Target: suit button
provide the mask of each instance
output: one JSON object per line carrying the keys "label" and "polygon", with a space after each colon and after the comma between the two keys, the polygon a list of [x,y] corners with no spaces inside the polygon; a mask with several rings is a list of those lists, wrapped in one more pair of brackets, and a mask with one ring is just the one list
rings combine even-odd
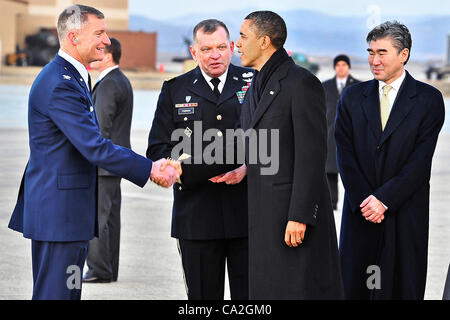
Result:
{"label": "suit button", "polygon": [[217,115],[217,120],[220,120],[218,121],[222,120],[222,116],[221,115]]}
{"label": "suit button", "polygon": [[217,134],[218,137],[222,137],[222,135],[223,135],[221,131],[218,131]]}

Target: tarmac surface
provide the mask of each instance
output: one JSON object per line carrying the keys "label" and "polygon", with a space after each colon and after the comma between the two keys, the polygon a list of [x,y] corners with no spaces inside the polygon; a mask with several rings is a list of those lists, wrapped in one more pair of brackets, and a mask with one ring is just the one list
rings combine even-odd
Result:
{"label": "tarmac surface", "polygon": [[[144,188],[140,188],[127,181],[122,181],[122,221],[119,278],[117,282],[106,284],[83,284],[82,300],[109,299],[127,300],[129,299],[172,300],[186,299],[181,263],[175,240],[170,237],[172,190],[163,189],[149,182]],[[0,129],[0,205],[0,299],[30,299],[32,291],[31,241],[23,238],[21,234],[8,229],[7,225],[14,207],[23,171],[29,155],[27,130],[22,129],[12,130]],[[450,199],[450,134],[442,134],[439,139],[433,163],[431,185],[428,272],[425,299],[441,300],[448,267],[450,260],[450,217],[449,213]],[[131,138],[134,151],[145,155],[148,130],[134,130]],[[339,235],[343,188],[340,184],[340,201],[335,214],[337,231]],[[224,298],[229,299],[228,287]]]}

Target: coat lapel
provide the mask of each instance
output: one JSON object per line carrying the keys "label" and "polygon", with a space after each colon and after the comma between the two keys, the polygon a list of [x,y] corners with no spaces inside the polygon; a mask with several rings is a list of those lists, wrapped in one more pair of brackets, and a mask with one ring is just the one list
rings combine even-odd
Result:
{"label": "coat lapel", "polygon": [[237,99],[236,93],[241,89],[242,85],[243,85],[242,80],[240,81],[239,79],[242,79],[242,76],[235,72],[238,71],[230,64],[225,84],[221,94],[217,103],[217,105],[219,105],[227,100],[232,96],[236,96],[235,98]]}
{"label": "coat lapel", "polygon": [[369,84],[363,94],[365,98],[362,103],[362,108],[368,122],[370,128],[376,138],[376,141],[379,141],[381,134],[382,130],[381,126],[380,105],[378,89],[378,81],[374,79]]}
{"label": "coat lapel", "polygon": [[263,92],[259,103],[256,109],[251,121],[250,128],[254,128],[259,121],[272,103],[280,91],[281,87],[280,85],[280,81],[287,76],[288,71],[291,65],[291,59],[290,59],[282,65],[277,72],[272,75]]}
{"label": "coat lapel", "polygon": [[345,87],[346,89],[349,86],[353,85],[355,83],[355,79],[350,75],[349,75],[346,82]]}
{"label": "coat lapel", "polygon": [[214,94],[210,87],[206,82],[206,81],[201,73],[200,69],[197,65],[196,69],[194,69],[191,85],[188,89],[188,90],[197,95],[210,101],[215,104],[217,103],[217,98]]}
{"label": "coat lapel", "polygon": [[337,81],[336,76],[332,79],[332,96],[336,97],[338,99],[340,96],[337,85]]}
{"label": "coat lapel", "polygon": [[416,87],[416,83],[414,78],[407,73],[404,82],[401,87],[396,99],[392,107],[385,129],[382,134],[381,137],[380,145],[383,144],[405,118],[415,105]]}
{"label": "coat lapel", "polygon": [[82,81],[82,77],[75,67],[70,63],[66,60],[58,55],[56,55],[55,60],[57,63],[63,66],[65,70],[69,71],[73,77],[74,77],[77,82],[83,89],[91,105],[92,107],[93,105],[91,94],[88,87],[87,88],[87,84]]}

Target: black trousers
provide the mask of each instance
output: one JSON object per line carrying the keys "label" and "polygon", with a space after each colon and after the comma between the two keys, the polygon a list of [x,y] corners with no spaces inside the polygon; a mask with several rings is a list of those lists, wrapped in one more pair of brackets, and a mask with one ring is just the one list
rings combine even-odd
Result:
{"label": "black trousers", "polygon": [[225,265],[227,265],[231,299],[234,300],[248,300],[248,238],[237,238],[235,239],[205,240],[188,240],[178,239],[178,247],[182,262],[185,280],[187,295],[189,300],[224,300]]}
{"label": "black trousers", "polygon": [[329,189],[331,197],[333,209],[335,210],[337,209],[338,197],[338,174],[336,173],[327,173],[327,174]]}
{"label": "black trousers", "polygon": [[104,279],[111,279],[115,282],[118,278],[119,260],[120,238],[120,226],[121,190],[120,186],[121,178],[114,176],[98,176],[98,211],[99,237],[89,241],[89,245],[87,259],[87,267],[98,277]]}

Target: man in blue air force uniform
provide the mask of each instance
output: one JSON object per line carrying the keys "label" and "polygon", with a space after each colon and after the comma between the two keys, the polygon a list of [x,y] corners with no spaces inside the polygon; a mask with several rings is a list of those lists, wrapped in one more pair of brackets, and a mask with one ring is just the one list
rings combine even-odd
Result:
{"label": "man in blue air force uniform", "polygon": [[30,92],[28,121],[29,129],[30,158],[22,180],[18,199],[8,227],[22,233],[24,237],[32,240],[33,288],[33,299],[81,299],[81,272],[86,258],[88,241],[98,234],[96,207],[97,166],[102,167],[142,187],[147,181],[149,177],[156,181],[165,180],[167,185],[174,182],[180,174],[173,168],[167,165],[165,171],[159,170],[165,160],[154,162],[136,154],[129,149],[115,145],[101,136],[90,92],[90,78],[85,67],[92,61],[102,60],[104,47],[110,44],[105,28],[104,17],[101,12],[91,7],[76,5],[68,8],[61,13],[58,20],[58,34],[61,48],[54,60],[43,69],[34,82]]}

